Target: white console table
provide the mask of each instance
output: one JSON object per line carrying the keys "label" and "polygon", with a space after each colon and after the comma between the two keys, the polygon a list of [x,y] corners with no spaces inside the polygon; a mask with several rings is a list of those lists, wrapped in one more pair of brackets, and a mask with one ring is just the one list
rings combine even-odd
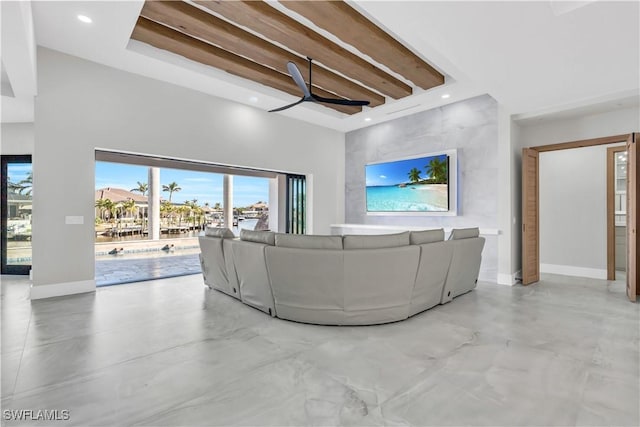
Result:
{"label": "white console table", "polygon": [[[366,234],[370,235],[381,234],[396,233],[406,231],[417,231],[431,229],[438,229],[442,227],[428,227],[410,226],[388,225],[350,224],[331,224],[331,234],[335,235],[354,234]],[[480,228],[480,235],[487,236],[496,236],[500,234],[500,230],[494,229]],[[443,232],[448,236],[453,228],[465,228],[463,227],[445,227]]]}

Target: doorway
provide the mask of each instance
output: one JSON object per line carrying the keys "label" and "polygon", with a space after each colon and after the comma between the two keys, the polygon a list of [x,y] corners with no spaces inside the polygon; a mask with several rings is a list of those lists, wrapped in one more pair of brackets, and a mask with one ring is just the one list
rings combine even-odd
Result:
{"label": "doorway", "polygon": [[527,148],[523,148],[522,167],[523,174],[522,181],[522,270],[523,274],[522,281],[524,286],[538,281],[540,272],[539,246],[540,242],[539,219],[539,153],[543,152],[610,144],[626,141],[627,161],[626,193],[627,253],[627,270],[626,279],[628,296],[631,301],[635,301],[638,294],[638,264],[637,211],[640,207],[637,193],[638,177],[638,164],[640,153],[636,146],[640,134],[627,134],[607,137]]}

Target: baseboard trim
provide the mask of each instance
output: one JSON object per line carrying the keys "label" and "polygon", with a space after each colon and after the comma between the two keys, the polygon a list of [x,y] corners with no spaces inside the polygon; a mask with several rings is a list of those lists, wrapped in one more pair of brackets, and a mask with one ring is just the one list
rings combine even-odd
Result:
{"label": "baseboard trim", "polygon": [[94,292],[96,289],[95,280],[78,281],[36,286],[32,284],[31,286],[30,299],[34,300],[81,293]]}
{"label": "baseboard trim", "polygon": [[479,272],[478,281],[480,281],[494,283],[497,281],[497,277],[495,271],[481,271]]}
{"label": "baseboard trim", "polygon": [[509,274],[502,273],[498,274],[498,279],[497,283],[501,285],[512,286],[516,285],[517,283],[516,276],[517,278],[520,274],[520,270],[516,272]]}
{"label": "baseboard trim", "polygon": [[570,276],[582,277],[607,280],[607,269],[598,269],[565,265],[545,264],[540,263],[540,273],[547,273]]}

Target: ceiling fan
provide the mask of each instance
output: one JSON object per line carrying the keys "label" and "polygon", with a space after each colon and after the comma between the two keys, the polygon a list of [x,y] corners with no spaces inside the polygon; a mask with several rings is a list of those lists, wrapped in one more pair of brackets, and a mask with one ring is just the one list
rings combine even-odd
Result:
{"label": "ceiling fan", "polygon": [[352,100],[337,98],[327,98],[321,97],[312,93],[312,59],[308,57],[307,58],[309,65],[309,82],[307,86],[297,66],[293,62],[289,61],[287,64],[287,68],[291,76],[297,85],[303,92],[303,97],[298,101],[282,107],[271,110],[268,112],[276,112],[285,110],[304,102],[311,102],[332,104],[352,106],[365,106],[370,104],[370,101]]}

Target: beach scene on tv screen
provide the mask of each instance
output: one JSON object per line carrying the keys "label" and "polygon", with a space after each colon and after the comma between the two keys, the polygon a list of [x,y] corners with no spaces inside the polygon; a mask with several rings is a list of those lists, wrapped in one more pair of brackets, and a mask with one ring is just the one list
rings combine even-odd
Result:
{"label": "beach scene on tv screen", "polygon": [[366,203],[368,212],[445,212],[449,210],[449,194],[448,187],[449,175],[447,154],[438,155],[383,163],[370,164],[366,166]]}

